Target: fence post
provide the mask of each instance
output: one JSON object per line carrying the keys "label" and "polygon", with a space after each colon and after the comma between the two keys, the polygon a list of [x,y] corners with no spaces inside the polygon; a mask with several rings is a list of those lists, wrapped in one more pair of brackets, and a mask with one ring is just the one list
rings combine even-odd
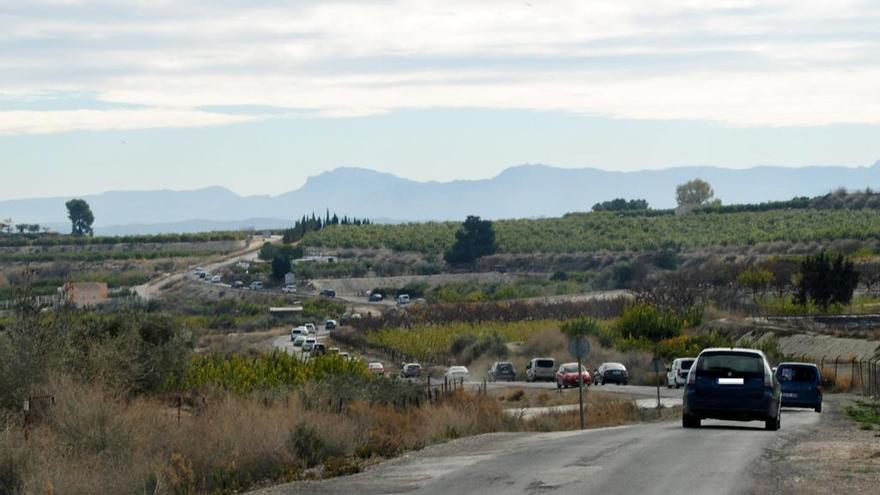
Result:
{"label": "fence post", "polygon": [[839,363],[839,356],[836,356],[835,361],[835,369],[833,387],[833,391],[836,392],[838,391],[837,384],[838,377]]}

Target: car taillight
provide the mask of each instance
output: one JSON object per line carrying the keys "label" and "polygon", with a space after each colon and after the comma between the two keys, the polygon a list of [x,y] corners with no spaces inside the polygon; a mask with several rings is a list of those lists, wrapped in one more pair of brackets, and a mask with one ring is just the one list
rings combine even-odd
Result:
{"label": "car taillight", "polygon": [[773,385],[773,378],[772,374],[765,373],[764,376],[764,387],[771,388]]}

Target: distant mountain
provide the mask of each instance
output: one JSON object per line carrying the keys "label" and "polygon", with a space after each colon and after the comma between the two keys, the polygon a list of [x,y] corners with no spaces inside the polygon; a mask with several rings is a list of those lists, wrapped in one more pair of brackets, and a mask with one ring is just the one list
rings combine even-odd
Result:
{"label": "distant mountain", "polygon": [[[540,165],[523,165],[510,168],[492,179],[443,182],[418,182],[366,169],[341,168],[312,177],[299,189],[276,196],[240,196],[220,186],[190,191],[116,191],[82,197],[89,202],[96,217],[96,231],[104,234],[182,232],[224,229],[282,227],[304,214],[329,210],[345,215],[401,221],[458,220],[471,213],[491,219],[554,216],[574,211],[587,211],[594,203],[619,197],[646,199],[654,209],[674,206],[675,185],[696,177],[707,180],[724,203],[748,203],[820,195],[839,187],[880,189],[880,165],[879,161],[871,167],[817,167],[789,168],[764,166],[739,170],[709,167],[685,167],[633,172],[613,172],[590,168],[566,169]],[[65,197],[0,201],[0,218],[12,217],[16,222],[62,225],[66,223]]]}

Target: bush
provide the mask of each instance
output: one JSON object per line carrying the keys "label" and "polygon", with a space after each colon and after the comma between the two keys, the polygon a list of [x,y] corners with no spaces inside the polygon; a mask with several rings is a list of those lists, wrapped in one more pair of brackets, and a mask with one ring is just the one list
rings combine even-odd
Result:
{"label": "bush", "polygon": [[287,443],[288,450],[298,458],[303,464],[307,468],[313,467],[323,463],[330,457],[341,453],[338,448],[329,445],[321,436],[317,431],[307,424],[300,423],[290,432]]}

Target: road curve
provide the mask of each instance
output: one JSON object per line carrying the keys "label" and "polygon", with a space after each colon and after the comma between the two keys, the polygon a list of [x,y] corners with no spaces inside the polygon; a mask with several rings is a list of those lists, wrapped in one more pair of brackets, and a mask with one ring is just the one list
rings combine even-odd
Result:
{"label": "road curve", "polygon": [[516,433],[483,435],[429,448],[383,464],[361,474],[319,482],[298,482],[257,491],[258,495],[331,494],[343,493],[376,494],[401,493],[426,495],[457,494],[598,494],[607,495],[700,493],[709,495],[751,493],[761,481],[752,474],[768,448],[815,425],[821,416],[810,411],[784,410],[782,431],[766,432],[760,422],[742,423],[704,420],[704,428],[683,430],[679,422],[662,422],[584,431],[531,434]]}

